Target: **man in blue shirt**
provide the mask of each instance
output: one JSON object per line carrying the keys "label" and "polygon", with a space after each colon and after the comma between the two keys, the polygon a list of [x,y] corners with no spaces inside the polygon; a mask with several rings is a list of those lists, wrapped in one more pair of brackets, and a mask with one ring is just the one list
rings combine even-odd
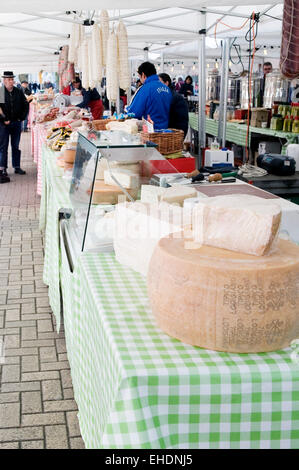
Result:
{"label": "man in blue shirt", "polygon": [[138,71],[142,85],[138,92],[134,97],[131,103],[127,108],[127,113],[134,113],[137,119],[148,119],[148,116],[154,123],[154,129],[156,130],[168,128],[169,114],[172,98],[172,94],[170,90],[166,85],[162,84],[156,72],[155,66],[149,62],[144,62],[139,66]]}

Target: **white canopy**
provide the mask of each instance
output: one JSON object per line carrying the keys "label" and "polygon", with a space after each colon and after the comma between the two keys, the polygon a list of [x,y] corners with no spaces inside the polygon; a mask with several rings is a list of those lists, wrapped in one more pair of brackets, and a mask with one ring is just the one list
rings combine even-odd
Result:
{"label": "white canopy", "polygon": [[[184,58],[197,59],[197,43],[199,27],[199,12],[203,7],[207,8],[206,18],[207,22],[207,55],[213,57],[220,56],[219,47],[215,49],[215,27],[220,18],[225,24],[217,24],[216,33],[217,41],[228,35],[239,37],[238,41],[245,52],[249,47],[244,38],[250,23],[239,29],[253,11],[261,13],[258,31],[257,44],[260,48],[259,54],[263,53],[262,49],[266,46],[270,57],[279,57],[282,16],[282,2],[276,0],[267,2],[256,0],[253,6],[249,0],[244,0],[241,7],[238,0],[205,0],[199,1],[157,0],[103,0],[86,0],[83,7],[90,10],[81,11],[83,0],[53,0],[50,4],[52,11],[48,11],[50,3],[37,0],[30,0],[25,4],[19,1],[12,0],[1,5],[0,22],[0,62],[2,70],[12,70],[16,73],[31,73],[41,70],[56,71],[60,46],[67,44],[72,22],[88,19],[98,20],[99,9],[107,8],[112,24],[122,18],[127,27],[129,39],[130,56],[143,59],[144,55],[144,48],[148,47],[150,52],[164,55],[164,60]],[[129,9],[123,9],[124,3]],[[235,28],[230,30],[226,25]],[[87,31],[91,28],[86,26]]]}

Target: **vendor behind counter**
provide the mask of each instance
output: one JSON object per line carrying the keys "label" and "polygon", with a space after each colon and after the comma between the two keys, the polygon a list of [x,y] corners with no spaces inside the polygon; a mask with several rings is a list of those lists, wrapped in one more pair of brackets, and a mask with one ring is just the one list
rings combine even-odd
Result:
{"label": "vendor behind counter", "polygon": [[89,107],[91,111],[92,115],[95,120],[101,119],[103,115],[104,107],[100,96],[96,88],[91,89],[91,88],[88,89],[82,88],[81,80],[77,77],[71,82],[71,84],[66,87],[62,90],[62,93],[67,95],[76,94],[80,91],[83,99],[80,103],[75,106],[86,109]]}

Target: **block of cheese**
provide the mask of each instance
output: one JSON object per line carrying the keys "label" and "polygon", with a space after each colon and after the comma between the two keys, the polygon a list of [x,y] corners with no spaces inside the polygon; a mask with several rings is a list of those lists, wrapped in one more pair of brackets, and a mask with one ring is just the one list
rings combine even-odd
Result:
{"label": "block of cheese", "polygon": [[197,197],[198,193],[195,188],[192,187],[179,185],[175,185],[173,186],[165,189],[165,191],[162,195],[161,197],[161,201],[167,202],[171,204],[178,204],[182,206],[184,202],[185,199]]}
{"label": "block of cheese", "polygon": [[[133,173],[140,175],[141,173],[141,167],[140,162],[120,161],[109,161],[109,165],[111,169],[114,168],[118,168],[122,169],[129,170]],[[105,158],[100,158],[98,161],[96,175],[96,179],[99,180],[104,180],[104,170],[108,170],[108,166],[107,159]]]}
{"label": "block of cheese", "polygon": [[155,204],[143,203],[139,202],[131,203],[117,204],[114,219],[114,247],[116,258],[120,263],[131,268],[145,276],[147,275],[148,266],[153,252],[160,238],[175,232],[181,233],[184,230],[191,230],[191,213],[182,209],[182,208],[165,203]]}
{"label": "block of cheese", "polygon": [[116,178],[119,183],[126,189],[138,189],[140,185],[140,180],[139,175],[138,175],[130,170],[126,169],[118,168],[114,168],[116,169],[107,170],[104,171],[104,180],[105,184],[114,186],[117,184],[116,183],[112,177],[112,175]]}
{"label": "block of cheese", "polygon": [[[125,201],[129,199],[118,186],[106,185],[104,182],[95,180],[92,200],[92,204],[116,204]],[[127,192],[136,200],[138,196],[138,189],[128,189]],[[91,190],[88,190],[89,195]]]}
{"label": "block of cheese", "polygon": [[151,258],[148,274],[148,292],[152,310],[159,327],[169,335],[186,343],[214,350],[242,353],[274,351],[289,346],[290,341],[299,336],[299,246],[289,241],[279,239],[276,250],[267,256],[255,256],[203,245],[198,249],[191,250],[185,249],[185,239],[168,237],[160,239]]}
{"label": "block of cheese", "polygon": [[166,202],[172,204],[176,204],[182,206],[185,199],[198,196],[198,194],[195,188],[187,186],[177,185],[167,188],[157,186],[149,185],[142,185],[141,190],[141,201],[144,202],[154,203],[161,202]]}
{"label": "block of cheese", "polygon": [[277,239],[281,218],[281,208],[272,200],[267,200],[254,196],[242,194],[233,194],[235,195],[219,196],[208,198],[203,198],[193,207],[193,227],[194,241],[201,244],[217,247],[258,256],[267,254],[271,249],[273,242]]}
{"label": "block of cheese", "polygon": [[160,202],[162,196],[165,192],[166,188],[160,187],[161,186],[147,185],[142,185],[141,188],[141,202],[148,203],[156,203]]}

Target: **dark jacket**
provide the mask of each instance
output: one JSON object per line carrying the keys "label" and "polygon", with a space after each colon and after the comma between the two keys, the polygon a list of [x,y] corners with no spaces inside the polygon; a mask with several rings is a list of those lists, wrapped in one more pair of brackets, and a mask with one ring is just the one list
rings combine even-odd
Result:
{"label": "dark jacket", "polygon": [[76,105],[77,107],[84,108],[86,109],[89,105],[90,101],[102,100],[101,99],[101,97],[96,89],[96,88],[85,90],[87,89],[83,88],[81,90],[83,96],[83,100],[80,104]]}
{"label": "dark jacket", "polygon": [[28,96],[32,95],[31,94],[31,92],[29,88],[30,87],[23,88],[25,87],[21,87],[21,92],[22,90],[24,94]]}
{"label": "dark jacket", "polygon": [[[194,93],[193,85],[191,84],[187,84],[185,81],[181,86],[179,93],[185,96],[185,97],[193,95]],[[187,93],[187,91],[191,91],[191,95],[190,93]]]}
{"label": "dark jacket", "polygon": [[179,94],[175,91],[173,87],[171,87],[172,97],[169,119],[169,128],[180,129],[184,131],[184,135],[186,136],[188,129],[188,122],[189,118],[188,111],[188,106],[186,101],[183,96]]}
{"label": "dark jacket", "polygon": [[134,113],[137,119],[147,119],[149,115],[154,124],[154,129],[167,129],[169,122],[169,113],[171,101],[172,98],[170,89],[160,81],[157,74],[147,77],[143,85],[134,96],[134,98],[131,103],[127,108],[127,113]]}
{"label": "dark jacket", "polygon": [[13,122],[16,121],[23,121],[26,117],[28,113],[29,109],[29,105],[26,99],[24,94],[21,90],[14,86],[12,92],[9,92],[5,87],[5,104],[0,104],[0,106],[3,112],[5,117],[0,114],[0,122],[9,121]]}

